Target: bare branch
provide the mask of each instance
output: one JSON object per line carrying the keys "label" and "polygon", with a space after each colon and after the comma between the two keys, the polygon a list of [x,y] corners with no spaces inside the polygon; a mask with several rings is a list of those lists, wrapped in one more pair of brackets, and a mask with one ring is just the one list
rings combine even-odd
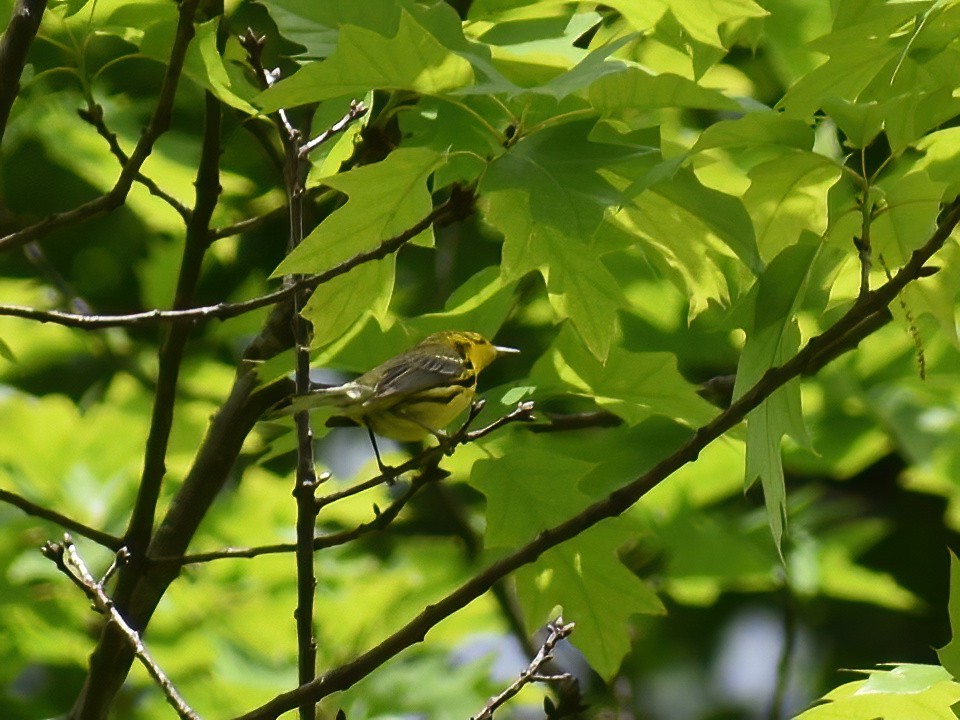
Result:
{"label": "bare branch", "polygon": [[[345,544],[371,532],[384,529],[398,516],[400,512],[419,491],[423,486],[441,479],[448,474],[433,464],[422,470],[402,495],[391,503],[385,510],[376,512],[373,520],[361,524],[352,529],[320,536],[313,539],[312,547],[314,551]],[[221,559],[253,558],[264,555],[296,552],[298,543],[279,543],[275,544],[246,548],[227,548],[223,550],[184,556],[180,558],[157,558],[156,563],[170,562],[182,565],[203,563]]]}
{"label": "bare branch", "polygon": [[561,616],[554,621],[548,624],[548,635],[536,655],[527,667],[519,675],[515,681],[498,695],[489,699],[482,711],[471,717],[471,720],[493,720],[495,711],[518,693],[524,686],[533,682],[552,682],[569,680],[571,676],[567,673],[551,675],[540,675],[540,669],[553,659],[553,651],[557,644],[571,634],[575,627],[575,623],[564,623]]}
{"label": "bare branch", "polygon": [[597,410],[587,412],[558,414],[554,413],[537,413],[544,419],[532,421],[528,427],[532,432],[560,432],[593,428],[603,428],[616,427],[623,424],[622,418],[607,410]]}
{"label": "bare branch", "polygon": [[[98,134],[106,140],[111,152],[123,167],[129,162],[129,158],[120,146],[117,136],[106,125],[103,114],[103,108],[98,104],[92,103],[85,109],[79,109],[78,115],[97,130]],[[158,186],[156,182],[138,171],[135,176],[135,180],[145,187],[150,193],[164,201],[181,216],[185,223],[189,223],[192,214],[192,210]]]}
{"label": "bare branch", "polygon": [[181,309],[167,310],[157,309],[122,315],[87,315],[51,310],[40,310],[31,307],[11,305],[0,305],[0,316],[10,316],[84,329],[98,329],[123,326],[131,327],[152,324],[157,322],[190,323],[210,319],[224,320],[276,304],[290,298],[300,289],[312,289],[365,263],[381,259],[397,251],[407,243],[447,214],[453,209],[454,204],[449,200],[435,207],[428,215],[405,231],[382,242],[374,248],[360,253],[315,276],[306,277],[294,284],[264,295],[244,301]]}
{"label": "bare branch", "polygon": [[152,151],[156,140],[170,127],[172,108],[188,47],[195,33],[193,24],[199,0],[184,0],[180,5],[178,22],[164,78],[154,112],[148,125],[123,168],[113,188],[105,194],[67,211],[50,215],[39,222],[0,238],[0,252],[20,247],[27,243],[41,238],[58,229],[72,225],[113,210],[123,204],[143,164]]}
{"label": "bare branch", "polygon": [[[419,471],[406,491],[383,511],[377,512],[373,520],[359,525],[352,529],[313,538],[313,551],[348,543],[370,532],[384,529],[395,519],[406,504],[427,484],[441,479],[447,474],[437,466],[444,455],[444,448],[432,446],[391,472],[382,474],[357,485],[320,498],[315,501],[317,510],[338,500],[393,480],[399,475],[412,470]],[[278,543],[269,545],[245,548],[232,548],[178,557],[164,557],[152,558],[155,563],[195,564],[230,558],[253,558],[263,555],[295,552],[297,543]],[[456,445],[468,443],[485,436],[510,423],[528,421],[532,413],[532,402],[520,403],[514,410],[482,429],[471,433],[466,430],[484,404],[479,401],[473,405],[471,414],[452,439]]]}
{"label": "bare branch", "polygon": [[[328,476],[318,478],[314,467],[313,436],[309,411],[302,410],[294,414],[297,442],[297,468],[293,494],[296,500],[297,512],[296,526],[297,606],[295,613],[298,647],[298,674],[301,685],[316,677],[316,640],[314,634],[314,599],[316,584],[313,554],[313,545],[318,507],[315,497],[317,488]],[[361,102],[351,101],[349,110],[341,119],[312,141],[303,144],[304,134],[290,122],[286,109],[279,109],[275,117],[284,151],[284,179],[287,192],[290,233],[288,247],[290,252],[298,247],[304,238],[304,215],[305,185],[310,166],[309,152],[347,127],[368,112]],[[310,391],[310,350],[312,330],[309,321],[301,315],[310,295],[309,288],[299,286],[304,278],[298,274],[284,278],[284,286],[294,287],[291,318],[295,350],[295,385],[298,396]],[[266,70],[261,61],[266,38],[249,28],[239,39],[248,54],[248,60],[264,88],[268,88],[279,79],[279,70]],[[316,713],[315,703],[305,697],[299,708],[300,720],[314,720]]]}
{"label": "bare branch", "polygon": [[[166,457],[169,438],[173,423],[173,415],[180,370],[191,328],[184,324],[176,324],[169,327],[160,349],[157,382],[140,483],[125,540],[132,554],[130,566],[134,568],[143,561],[152,534],[157,504],[166,470]],[[173,302],[175,309],[190,305],[200,278],[202,262],[208,246],[209,223],[218,201],[220,191],[221,113],[220,101],[208,90],[205,94],[205,113],[203,139],[195,184],[196,206],[187,225],[184,247]],[[117,596],[123,599],[128,588],[127,573],[122,573]]]}
{"label": "bare branch", "polygon": [[[169,704],[174,708],[181,720],[200,720],[199,716],[185,702],[172,683],[146,649],[139,634],[129,626],[102,587],[110,575],[109,571],[101,582],[96,581],[77,552],[70,535],[64,535],[62,543],[46,542],[40,550],[45,556],[54,562],[58,569],[83,591],[98,612],[106,617],[122,634],[144,667],[163,692]],[[117,555],[113,567],[124,562],[125,557],[121,551]]]}
{"label": "bare branch", "polygon": [[308,142],[303,144],[298,151],[300,157],[305,157],[316,148],[326,142],[334,136],[345,130],[352,123],[366,114],[368,110],[362,102],[355,100],[351,100],[350,108],[344,116],[326,130]]}
{"label": "bare branch", "polygon": [[757,383],[709,423],[699,428],[685,444],[648,471],[562,523],[542,531],[532,541],[494,562],[446,596],[427,607],[386,639],[355,659],[325,673],[311,683],[282,694],[265,704],[241,716],[237,720],[271,720],[298,705],[304,696],[317,700],[350,687],[407,648],[422,640],[430,629],[486,592],[497,582],[510,573],[537,560],[544,552],[578,535],[606,519],[619,516],[657,485],[685,465],[696,460],[702,450],[741,421],[775,391],[792,379],[800,376],[811,361],[818,357],[828,357],[837,343],[849,348],[858,331],[867,333],[874,329],[863,320],[878,313],[893,301],[906,285],[925,274],[924,264],[940,249],[960,220],[960,200],[959,196],[943,212],[936,231],[923,246],[914,251],[907,262],[892,279],[857,302],[832,326],[811,340],[785,364],[767,370]]}
{"label": "bare branch", "polygon": [[112,550],[117,551],[123,544],[120,538],[88,526],[60,513],[34,503],[11,491],[0,489],[0,501],[5,502],[18,508],[27,514],[47,520]]}
{"label": "bare branch", "polygon": [[28,52],[39,28],[47,4],[47,0],[16,0],[9,23],[0,40],[0,102],[0,142],[2,140],[12,106],[20,90],[20,80]]}
{"label": "bare branch", "polygon": [[469,415],[457,432],[453,434],[443,446],[430,446],[406,462],[357,485],[317,498],[318,509],[337,501],[360,493],[384,483],[390,483],[403,473],[438,463],[444,454],[450,454],[459,445],[474,441],[510,423],[519,421],[526,422],[532,418],[533,402],[519,403],[515,409],[483,429],[470,433],[469,428],[484,405],[484,399],[473,402]]}

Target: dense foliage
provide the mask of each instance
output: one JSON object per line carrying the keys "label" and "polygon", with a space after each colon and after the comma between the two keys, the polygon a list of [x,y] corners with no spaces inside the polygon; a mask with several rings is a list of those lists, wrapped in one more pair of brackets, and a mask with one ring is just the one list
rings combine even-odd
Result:
{"label": "dense foliage", "polygon": [[[123,639],[38,546],[69,530],[92,573],[102,573],[122,546],[131,555],[104,588],[186,702],[203,718],[268,717],[319,701],[318,716],[470,718],[525,667],[544,639],[537,631],[560,614],[575,626],[552,671],[573,673],[580,684],[530,684],[497,715],[544,704],[553,716],[665,718],[950,718],[960,695],[960,662],[947,619],[960,629],[960,569],[948,613],[949,547],[960,528],[960,245],[951,234],[960,214],[960,4],[951,0],[615,0],[601,3],[554,0],[251,0],[48,0],[0,0],[0,111],[0,139],[0,716],[14,720],[54,716],[162,719],[176,714]],[[274,408],[293,391],[298,345],[308,345],[316,380],[331,382],[363,371],[440,329],[472,330],[522,350],[482,372],[485,407],[449,455],[380,441],[387,461],[409,470],[386,483],[361,428],[327,427],[323,411],[311,418],[318,473],[314,591],[302,559],[313,532],[303,429]],[[319,681],[254,711],[313,677],[292,613],[311,601]],[[16,19],[43,11],[36,37]],[[291,321],[300,300],[312,332]]]}

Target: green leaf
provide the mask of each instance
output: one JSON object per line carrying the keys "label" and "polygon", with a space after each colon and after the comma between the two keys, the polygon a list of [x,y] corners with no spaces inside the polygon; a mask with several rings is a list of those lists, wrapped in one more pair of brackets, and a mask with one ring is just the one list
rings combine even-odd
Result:
{"label": "green leaf", "polygon": [[515,547],[529,541],[539,532],[559,523],[581,511],[589,502],[589,498],[577,489],[578,482],[592,469],[593,464],[566,457],[561,457],[534,446],[521,453],[512,453],[499,458],[479,461],[474,464],[471,472],[470,483],[484,493],[487,499],[485,547]]}
{"label": "green leaf", "polygon": [[609,221],[612,226],[634,237],[650,263],[689,297],[689,315],[693,318],[708,308],[711,302],[726,306],[739,295],[740,289],[762,266],[752,223],[740,199],[704,186],[690,170],[680,169],[670,178],[646,189]]}
{"label": "green leaf", "polygon": [[[607,678],[614,673],[629,648],[626,626],[629,617],[636,613],[662,613],[663,608],[655,593],[618,561],[615,551],[633,535],[624,528],[624,521],[607,521],[599,526],[545,553],[536,563],[517,571],[517,585],[528,626],[533,628],[552,618],[548,616],[556,605],[562,605],[565,617],[577,623],[576,643],[595,669]],[[521,453],[510,453],[494,460],[482,460],[474,464],[470,482],[487,496],[487,530],[485,538],[487,547],[514,546],[527,541],[539,531],[555,525],[582,510],[590,500],[576,487],[594,465],[547,451],[553,440],[547,440],[540,449],[535,444]]]}
{"label": "green leaf", "polygon": [[694,428],[707,423],[716,413],[716,409],[697,394],[695,388],[679,374],[675,355],[665,352],[631,352],[618,347],[612,347],[604,363],[599,361],[568,330],[564,327],[552,347],[536,362],[529,379],[543,392],[570,392],[594,399],[601,406],[619,415],[634,425],[656,415],[678,420]]}
{"label": "green leaf", "polygon": [[[929,0],[917,2],[885,3],[861,3],[851,4],[835,17],[833,32],[811,43],[811,49],[828,54],[830,58],[792,86],[780,102],[789,114],[810,117],[822,104],[822,99],[832,97],[861,102],[884,99],[901,94],[890,85],[897,63],[910,39],[900,32],[905,24],[910,22],[931,5]],[[873,95],[864,91],[876,80],[877,94]]]}
{"label": "green leaf", "polygon": [[396,258],[392,255],[379,261],[366,263],[317,287],[301,313],[312,325],[315,345],[324,346],[346,333],[356,322],[369,313],[382,320],[386,315],[394,287]]}
{"label": "green leaf", "polygon": [[599,359],[605,357],[616,334],[616,310],[624,303],[618,285],[589,242],[608,209],[622,202],[621,192],[600,172],[602,168],[632,172],[655,161],[657,155],[648,147],[589,142],[587,135],[593,125],[592,121],[571,123],[539,132],[521,141],[491,164],[481,183],[481,203],[486,221],[504,235],[502,270],[504,278],[511,281],[537,269],[545,279],[551,305],[560,318],[570,318],[586,344]]}
{"label": "green leaf", "polygon": [[[425,218],[432,209],[432,198],[427,183],[430,176],[445,160],[440,154],[425,148],[402,148],[393,152],[382,162],[364,166],[327,178],[324,184],[348,195],[348,202],[329,216],[274,270],[273,277],[293,273],[318,273],[407,230]],[[429,228],[424,233],[426,237],[433,237]]]}
{"label": "green leaf", "polygon": [[[814,596],[819,594],[844,600],[871,604],[900,611],[914,611],[923,606],[923,600],[902,586],[892,575],[872,568],[856,560],[889,534],[888,524],[875,518],[857,519],[841,523],[833,522],[829,528],[817,529],[817,533],[801,533],[788,560],[796,591],[804,595]],[[804,587],[804,576],[809,576],[809,587]]]}
{"label": "green leaf", "polygon": [[832,33],[812,44],[813,48],[829,55],[830,60],[795,83],[781,102],[790,113],[799,112],[806,118],[819,107],[837,113],[840,126],[851,133],[852,144],[859,146],[867,142],[883,128],[894,153],[898,153],[926,132],[956,115],[960,107],[960,98],[954,97],[955,84],[950,78],[958,58],[957,48],[944,42],[945,31],[955,33],[956,20],[952,11],[944,3],[905,2],[901,3],[860,3],[838,17]]}
{"label": "green leaf", "polygon": [[531,629],[551,619],[550,614],[557,606],[561,606],[564,620],[576,622],[577,628],[572,642],[585,656],[590,665],[607,680],[616,674],[624,657],[630,649],[630,617],[636,614],[665,614],[665,609],[654,591],[620,562],[616,554],[617,548],[631,538],[631,533],[617,527],[620,523],[606,522],[547,552],[534,564],[517,571],[517,589],[528,625]]}
{"label": "green leaf", "polygon": [[687,0],[665,0],[666,5],[679,22],[694,39],[709,45],[720,48],[725,47],[717,30],[724,24],[753,17],[762,17],[768,14],[766,10],[752,0],[712,0],[708,3],[692,3]]}
{"label": "green leaf", "polygon": [[625,67],[621,72],[608,72],[589,85],[588,94],[591,105],[602,114],[611,114],[626,110],[631,111],[661,108],[692,108],[734,111],[742,111],[740,105],[717,90],[709,89],[681,76],[667,73],[655,74],[640,67]]}
{"label": "green leaf", "polygon": [[823,697],[825,703],[812,708],[797,716],[796,720],[893,720],[955,720],[956,716],[951,706],[960,700],[960,684],[952,681],[946,671],[937,666],[910,664],[897,664],[890,670],[870,670],[868,680],[847,683],[833,690]]}
{"label": "green leaf", "polygon": [[834,97],[826,97],[822,104],[824,110],[845,134],[845,144],[854,148],[863,148],[870,144],[883,129],[884,121],[887,116],[887,104],[876,101],[871,101],[859,103],[842,98]]}
{"label": "green leaf", "polygon": [[12,363],[17,362],[16,357],[9,345],[0,337],[0,357],[1,357]]}
{"label": "green leaf", "polygon": [[615,280],[586,242],[548,223],[535,220],[537,211],[529,205],[533,200],[520,191],[502,190],[486,193],[483,204],[486,220],[504,235],[502,274],[507,282],[518,279],[531,270],[538,270],[546,282],[550,304],[559,318],[569,318],[591,352],[598,358],[605,358],[616,336],[616,312],[625,303]]}
{"label": "green leaf", "polygon": [[542,130],[524,138],[490,165],[481,184],[481,192],[501,190],[522,190],[530,196],[528,202],[536,222],[548,222],[582,241],[590,239],[608,209],[624,203],[624,195],[609,178],[611,171],[628,175],[644,173],[660,159],[657,149],[641,144],[618,144],[592,141],[590,136],[595,124],[594,119],[561,124]]}
{"label": "green leaf", "polygon": [[[257,110],[250,102],[259,92],[242,72],[229,72],[217,47],[218,18],[197,25],[195,39],[189,46],[182,73],[195,83],[211,92],[220,100],[230,106],[249,114],[256,114]],[[172,17],[169,21],[151,24],[145,31],[140,51],[146,56],[163,63],[168,62],[177,22]],[[238,59],[245,56],[235,37],[228,40],[227,51]]]}
{"label": "green leaf", "polygon": [[527,92],[549,95],[559,100],[578,92],[596,80],[608,74],[623,72],[627,66],[621,60],[609,60],[610,56],[636,37],[628,35],[614,42],[602,46],[590,52],[571,69],[540,86],[528,89]]}
{"label": "green leaf", "polygon": [[492,266],[483,269],[470,278],[452,293],[442,312],[424,314],[402,322],[412,337],[423,337],[434,332],[447,329],[459,329],[476,331],[488,338],[493,338],[517,302],[515,295],[516,282],[505,282],[497,267]]}
{"label": "green leaf", "polygon": [[473,82],[474,74],[470,62],[446,47],[405,9],[400,12],[399,25],[395,35],[387,37],[362,27],[345,25],[340,28],[336,52],[326,60],[307,64],[291,77],[281,81],[261,94],[258,100],[265,113],[346,95],[362,96],[372,89],[409,90],[426,94],[439,93],[466,86]]}
{"label": "green leaf", "polygon": [[891,271],[906,261],[914,250],[926,242],[934,231],[944,187],[942,183],[934,180],[925,172],[908,172],[904,174],[898,172],[890,177],[881,179],[877,186],[885,201],[884,212],[878,214],[871,225],[871,240],[874,254],[882,254]]}
{"label": "green leaf", "polygon": [[829,189],[841,178],[841,169],[838,164],[822,155],[811,152],[799,152],[781,156],[753,167],[748,173],[751,184],[743,198],[743,202],[753,222],[760,251],[766,259],[771,259],[788,246],[795,244],[805,230],[821,236],[827,229],[827,197]]}
{"label": "green leaf", "polygon": [[814,132],[812,127],[807,123],[775,111],[758,111],[747,113],[735,120],[722,120],[708,126],[702,133],[690,153],[700,152],[716,148],[734,148],[751,147],[759,145],[771,145],[779,149],[794,148],[798,150],[812,150],[814,141]]}
{"label": "green leaf", "polygon": [[699,225],[709,235],[718,239],[728,246],[752,272],[759,272],[762,266],[751,219],[741,201],[735,197],[708,187],[701,183],[692,171],[681,169],[668,180],[653,186],[634,201],[643,212],[647,210],[646,202],[650,195],[658,196],[669,205],[671,214],[687,215],[684,219],[691,223],[685,235],[691,237],[703,237],[698,233],[692,231]]}
{"label": "green leaf", "polygon": [[950,550],[950,584],[948,609],[951,631],[951,640],[943,647],[936,650],[941,664],[954,678],[960,677],[960,561],[954,553]]}
{"label": "green leaf", "polygon": [[[757,382],[768,369],[783,363],[794,355],[799,348],[800,333],[794,316],[805,295],[811,272],[820,250],[820,243],[806,242],[788,247],[777,256],[759,278],[753,297],[752,317],[738,367],[733,397],[738,398]],[[745,485],[749,488],[759,477],[763,487],[768,519],[776,545],[780,547],[786,520],[786,498],[780,448],[782,435],[788,434],[801,444],[808,443],[801,410],[799,379],[794,379],[776,391],[747,416],[747,448]]]}

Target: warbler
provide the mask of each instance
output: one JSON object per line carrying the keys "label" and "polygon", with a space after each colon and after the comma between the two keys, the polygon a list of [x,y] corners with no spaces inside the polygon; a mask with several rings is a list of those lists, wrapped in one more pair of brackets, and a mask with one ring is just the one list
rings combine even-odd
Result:
{"label": "warbler", "polygon": [[293,400],[293,412],[320,406],[332,406],[337,416],[347,418],[367,428],[381,471],[386,471],[377,446],[375,435],[401,441],[416,441],[432,435],[442,442],[446,439],[445,428],[471,404],[476,392],[478,374],[501,355],[520,353],[517,349],[495,345],[478,333],[466,331],[441,331],[428,336],[413,348],[391,358],[351,381],[338,386],[317,388]]}

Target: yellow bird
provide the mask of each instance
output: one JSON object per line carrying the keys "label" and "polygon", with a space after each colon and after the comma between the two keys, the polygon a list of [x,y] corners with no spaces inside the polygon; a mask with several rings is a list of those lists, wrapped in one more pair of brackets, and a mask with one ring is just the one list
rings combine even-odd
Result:
{"label": "yellow bird", "polygon": [[292,408],[294,412],[321,406],[333,407],[337,416],[345,417],[365,426],[368,430],[381,471],[387,471],[381,460],[374,434],[400,441],[415,441],[432,434],[442,442],[446,439],[445,428],[471,404],[476,392],[478,373],[500,356],[518,353],[517,349],[495,345],[478,333],[466,331],[442,331],[428,336],[413,348],[393,357],[351,381],[337,386],[320,388],[294,399]]}

